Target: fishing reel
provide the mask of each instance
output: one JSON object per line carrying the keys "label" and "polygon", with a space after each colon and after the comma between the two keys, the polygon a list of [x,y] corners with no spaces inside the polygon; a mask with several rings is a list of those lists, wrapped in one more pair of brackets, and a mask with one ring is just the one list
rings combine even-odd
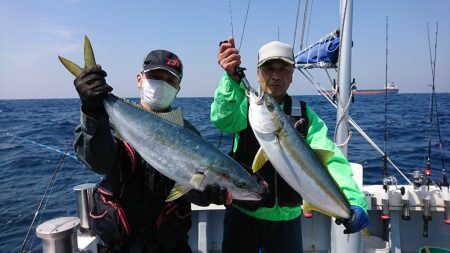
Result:
{"label": "fishing reel", "polygon": [[394,185],[397,189],[397,180],[395,176],[393,175],[385,177],[384,177],[383,181],[383,185]]}
{"label": "fishing reel", "polygon": [[423,174],[418,170],[416,170],[411,173],[413,177],[413,184],[415,188],[417,188],[423,185],[424,175],[425,174]]}

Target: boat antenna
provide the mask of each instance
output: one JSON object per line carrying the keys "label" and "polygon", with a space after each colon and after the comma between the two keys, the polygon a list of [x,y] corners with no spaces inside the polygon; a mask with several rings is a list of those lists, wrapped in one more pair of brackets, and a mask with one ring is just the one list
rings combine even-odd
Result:
{"label": "boat antenna", "polygon": [[[55,180],[58,173],[61,169],[64,164],[66,157],[68,157],[68,152],[71,147],[71,144],[69,143],[64,153],[61,157],[46,188],[39,204],[27,232],[23,242],[21,248],[20,252],[26,252],[28,251],[24,251],[24,249],[33,226],[36,219],[43,205],[47,203],[49,194],[52,190],[55,183]],[[41,216],[42,218],[42,212],[41,214],[40,218]]]}

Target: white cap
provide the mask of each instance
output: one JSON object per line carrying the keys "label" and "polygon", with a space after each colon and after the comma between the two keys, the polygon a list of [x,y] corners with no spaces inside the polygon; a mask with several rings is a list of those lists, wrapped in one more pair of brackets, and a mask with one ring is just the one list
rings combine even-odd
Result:
{"label": "white cap", "polygon": [[259,67],[267,61],[270,60],[275,59],[279,59],[284,61],[290,64],[294,64],[294,62],[293,47],[287,44],[283,43],[279,41],[274,41],[264,45],[259,49],[258,58],[258,67]]}

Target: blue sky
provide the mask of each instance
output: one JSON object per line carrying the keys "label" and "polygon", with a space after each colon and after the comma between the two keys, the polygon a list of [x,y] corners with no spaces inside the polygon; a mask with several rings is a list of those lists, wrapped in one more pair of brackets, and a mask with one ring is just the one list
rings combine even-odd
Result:
{"label": "blue sky", "polygon": [[[88,35],[92,42],[97,61],[108,73],[107,81],[113,88],[116,95],[126,97],[138,97],[135,78],[145,55],[152,49],[167,49],[179,55],[184,64],[184,78],[179,96],[187,97],[212,96],[223,72],[216,62],[218,43],[231,35],[229,0],[170,1],[166,0],[128,1],[50,0],[46,1],[22,0],[1,0],[0,5],[0,99],[45,98],[69,98],[78,97],[73,85],[73,77],[62,67],[56,55],[61,55],[83,65],[82,50],[84,34]],[[376,1],[354,0],[352,74],[357,81],[359,89],[372,88],[382,88],[385,78],[385,18],[389,15],[389,58],[388,79],[394,81],[400,88],[401,93],[430,92],[428,85],[432,82],[426,22],[429,22],[432,45],[435,37],[435,23],[439,23],[436,71],[436,91],[450,93],[450,0],[380,0]],[[255,63],[259,46],[278,38],[289,44],[293,44],[297,0],[272,1],[266,0],[253,0],[251,4],[241,49],[243,67],[247,68],[247,76],[252,85],[257,88]],[[339,2],[335,0],[313,0],[306,45],[313,43],[339,26]],[[234,33],[238,45],[241,41],[241,36],[247,4],[244,0],[231,0]],[[294,81],[289,90],[291,95],[316,94],[315,88],[296,71]],[[298,51],[301,23],[300,19],[294,51]],[[316,77],[329,87],[321,70]]]}

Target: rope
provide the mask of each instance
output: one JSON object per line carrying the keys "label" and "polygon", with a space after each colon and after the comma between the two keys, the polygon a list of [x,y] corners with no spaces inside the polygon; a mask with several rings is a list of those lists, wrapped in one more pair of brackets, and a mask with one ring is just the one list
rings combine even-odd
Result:
{"label": "rope", "polygon": [[296,36],[297,30],[298,21],[300,6],[301,0],[298,0],[297,9],[297,11],[295,21],[294,33],[292,46],[294,49]]}
{"label": "rope", "polygon": [[[314,78],[312,74],[310,74],[307,70],[303,70],[299,69],[300,73],[313,85],[316,87],[316,88],[320,93],[322,95],[337,109],[337,105],[333,102],[331,97],[325,90],[321,84]],[[366,140],[372,147],[382,155],[384,156],[384,153],[378,146],[365,132],[349,115],[349,122]],[[406,176],[393,162],[388,156],[387,160],[399,173],[409,184],[413,184],[412,183]]]}
{"label": "rope", "polygon": [[[300,44],[300,52],[303,49],[304,41],[305,28],[307,20],[308,8],[308,4],[309,0],[305,0],[305,6],[303,19],[302,24],[302,30]],[[308,30],[309,32],[309,28],[308,26]]]}

